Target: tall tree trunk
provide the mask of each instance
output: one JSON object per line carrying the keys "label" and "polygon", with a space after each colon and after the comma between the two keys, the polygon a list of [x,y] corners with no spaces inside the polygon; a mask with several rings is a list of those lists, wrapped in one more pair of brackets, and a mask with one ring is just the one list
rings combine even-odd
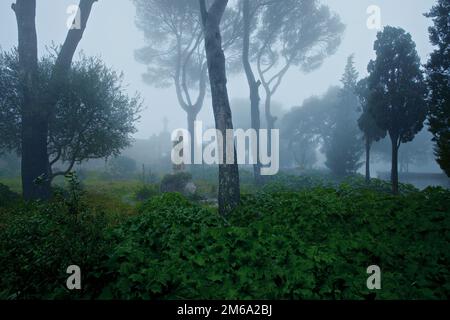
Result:
{"label": "tall tree trunk", "polygon": [[50,190],[48,181],[45,178],[48,172],[47,137],[48,125],[46,119],[46,112],[42,109],[42,105],[39,100],[37,88],[38,74],[37,37],[35,24],[36,12],[36,0],[18,0],[11,7],[15,11],[18,28],[18,47],[20,68],[21,88],[23,94],[22,117],[21,147],[22,151],[22,158],[21,162],[23,195],[26,200],[47,199],[50,197]]}
{"label": "tall tree trunk", "polygon": [[251,26],[250,5],[250,0],[244,0],[243,7],[244,32],[243,43],[243,64],[249,86],[251,107],[251,127],[256,131],[257,139],[256,153],[257,157],[256,162],[253,167],[254,173],[255,184],[259,184],[261,181],[259,153],[259,147],[260,113],[259,107],[260,101],[259,88],[261,84],[261,81],[256,81],[254,73],[251,66],[249,58]]}
{"label": "tall tree trunk", "polygon": [[271,130],[275,128],[275,125],[276,117],[273,116],[271,112],[272,93],[268,87],[266,89],[265,110],[266,123],[267,123],[268,136],[267,143],[268,143],[267,147],[267,151],[271,154],[272,150],[271,151],[272,141]]}
{"label": "tall tree trunk", "polygon": [[24,199],[33,200],[39,199],[44,200],[51,198],[51,169],[47,147],[48,132],[50,119],[59,96],[59,92],[63,89],[63,83],[72,62],[73,56],[85,29],[93,3],[98,0],[80,0],[81,25],[79,29],[70,30],[58,56],[52,76],[51,88],[45,100],[38,101],[37,84],[38,71],[37,38],[35,22],[36,14],[36,0],[18,0],[11,7],[15,11],[18,27],[18,46],[21,75],[21,80],[24,99],[22,109],[22,165],[22,185]]}
{"label": "tall tree trunk", "polygon": [[93,4],[98,0],[80,0],[79,6],[80,18],[80,24],[79,28],[74,28],[69,30],[57,58],[53,69],[51,83],[51,92],[46,102],[50,108],[49,115],[51,117],[61,92],[64,90],[68,74],[70,70],[75,52],[84,34],[91,12]]}
{"label": "tall tree trunk", "polygon": [[[53,116],[54,116],[56,105],[62,92],[67,89],[66,87],[68,75],[70,71],[74,56],[78,46],[82,39],[90,16],[93,4],[98,0],[80,0],[79,5],[80,25],[69,30],[56,60],[52,73],[50,88],[45,104],[47,109],[47,127]],[[52,179],[54,178],[50,171],[52,171],[49,159],[47,159],[49,176],[48,177],[48,188],[50,188]],[[71,165],[70,170],[72,170],[73,165]]]}
{"label": "tall tree trunk", "polygon": [[393,194],[398,194],[399,190],[398,169],[398,151],[399,147],[398,142],[398,138],[394,136],[391,136],[392,152],[391,174],[391,176],[392,190]]}
{"label": "tall tree trunk", "polygon": [[[218,195],[219,213],[224,217],[228,216],[235,207],[239,204],[240,198],[239,173],[238,169],[236,152],[227,148],[227,142],[234,145],[234,142],[228,142],[226,131],[230,129],[233,130],[232,117],[227,89],[227,83],[225,61],[225,56],[222,47],[222,41],[220,29],[220,23],[228,2],[228,0],[215,0],[208,11],[205,0],[199,0],[203,25],[204,27],[205,47],[209,73],[213,109],[215,120],[216,129],[222,133],[223,137],[223,155],[221,163],[219,166],[219,190]],[[232,164],[227,164],[228,152],[234,152],[233,156],[234,160]]]}
{"label": "tall tree trunk", "polygon": [[66,37],[65,41],[57,58],[54,74],[55,72],[57,76],[60,72],[63,76],[67,73],[71,66],[74,55],[79,44],[82,38],[86,28],[91,12],[94,2],[97,2],[97,0],[80,0],[79,4],[80,20],[80,24],[79,28],[74,28],[69,30]]}
{"label": "tall tree trunk", "polygon": [[[271,92],[266,90],[265,109],[265,114],[267,125],[267,129],[269,130],[274,129],[276,120],[276,117],[273,116],[271,112],[272,93]],[[269,141],[269,147],[270,145],[270,139]]]}
{"label": "tall tree trunk", "polygon": [[365,174],[366,183],[370,183],[371,176],[370,173],[370,156],[371,144],[370,140],[366,137],[366,141],[365,145],[366,149],[366,153]]}
{"label": "tall tree trunk", "polygon": [[191,141],[190,145],[191,153],[191,164],[194,164],[194,155],[196,142],[195,127],[195,123],[197,115],[194,111],[193,107],[191,105],[187,111],[187,114],[188,130],[189,132]]}
{"label": "tall tree trunk", "polygon": [[194,164],[194,154],[195,150],[196,142],[195,122],[200,111],[203,105],[204,99],[206,95],[206,82],[207,68],[206,63],[202,68],[199,84],[199,93],[196,101],[194,105],[188,105],[184,104],[183,99],[179,100],[179,102],[184,110],[185,110],[187,114],[188,130],[190,134],[191,138],[191,163]]}

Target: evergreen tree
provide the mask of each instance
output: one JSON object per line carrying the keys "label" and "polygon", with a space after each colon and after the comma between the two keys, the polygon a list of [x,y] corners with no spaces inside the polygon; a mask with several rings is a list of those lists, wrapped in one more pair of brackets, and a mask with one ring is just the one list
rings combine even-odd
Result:
{"label": "evergreen tree", "polygon": [[357,125],[357,116],[358,102],[355,90],[357,83],[358,74],[354,66],[354,57],[352,54],[348,59],[343,76],[341,80],[343,86],[339,101],[336,105],[334,119],[330,136],[325,141],[326,166],[337,176],[345,176],[355,173],[361,166],[362,147],[360,134]]}
{"label": "evergreen tree", "polygon": [[367,85],[367,78],[366,78],[359,81],[356,88],[356,93],[358,97],[362,112],[361,116],[358,120],[358,125],[364,136],[365,150],[366,159],[365,164],[365,172],[366,182],[370,182],[371,175],[370,174],[370,156],[371,148],[373,143],[378,141],[386,136],[386,131],[379,128],[373,116],[369,111],[368,99],[369,91]]}
{"label": "evergreen tree", "polygon": [[447,0],[439,0],[437,4],[425,16],[433,19],[434,26],[430,27],[430,41],[437,48],[431,55],[427,65],[427,82],[430,93],[429,105],[430,109],[428,117],[431,132],[436,143],[435,152],[438,163],[448,176],[450,176],[450,76],[450,2]]}
{"label": "evergreen tree", "polygon": [[398,193],[398,151],[401,144],[412,141],[415,135],[422,130],[427,111],[425,99],[426,95],[426,89],[423,78],[419,57],[416,50],[416,46],[409,33],[402,29],[386,26],[383,31],[378,33],[374,46],[376,53],[376,59],[370,62],[368,67],[369,75],[368,79],[369,97],[369,111],[373,116],[379,128],[388,132],[391,142],[392,157],[391,166],[391,172],[392,190],[394,194]]}

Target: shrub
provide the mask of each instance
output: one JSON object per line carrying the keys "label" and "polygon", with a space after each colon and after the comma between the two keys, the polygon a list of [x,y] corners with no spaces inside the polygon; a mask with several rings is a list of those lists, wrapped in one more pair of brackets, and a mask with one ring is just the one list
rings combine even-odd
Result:
{"label": "shrub", "polygon": [[85,191],[80,181],[76,172],[69,172],[64,176],[66,183],[67,188],[57,187],[53,187],[53,194],[56,200],[62,202],[67,208],[69,214],[77,214],[83,211],[88,206],[85,202]]}
{"label": "shrub", "polygon": [[[214,212],[193,204],[178,194],[166,194],[154,198],[142,206],[140,214],[114,230],[109,239],[113,244],[112,252],[104,266],[104,273],[109,277],[100,298],[139,299],[418,299],[445,299],[450,296],[449,253],[450,231],[450,215],[446,203],[450,203],[450,191],[434,188],[399,196],[395,196],[366,189],[357,190],[344,185],[338,189],[320,187],[298,192],[263,193],[244,196],[242,205],[228,221],[224,221]],[[382,290],[373,293],[366,288],[366,268],[373,264],[380,265],[382,272]]]}
{"label": "shrub", "polygon": [[[2,276],[0,280],[0,299],[49,299],[90,297],[96,290],[98,283],[94,283],[90,280],[101,260],[108,251],[108,243],[104,241],[106,222],[104,215],[100,212],[85,210],[75,215],[69,213],[69,209],[64,202],[57,201],[49,204],[41,204],[35,203],[12,208],[1,216],[0,227],[0,264],[2,268]],[[74,264],[80,266],[82,273],[82,291],[69,291],[66,287],[66,282],[68,275],[66,271],[67,267]]]}
{"label": "shrub", "polygon": [[191,181],[192,181],[192,176],[190,173],[186,172],[179,172],[172,174],[168,174],[164,176],[161,182],[161,187],[160,185],[161,192],[173,192],[184,193],[186,185]]}
{"label": "shrub", "polygon": [[[294,175],[285,173],[281,173],[272,177],[268,177],[266,183],[262,189],[267,193],[274,192],[292,192],[305,190],[318,187],[335,188],[341,188],[342,186],[346,186],[356,190],[367,189],[378,192],[392,194],[392,186],[390,182],[378,179],[371,179],[370,184],[367,184],[364,176],[358,174],[341,178],[339,179],[328,174],[321,173],[311,174]],[[415,192],[419,190],[412,185],[411,184],[399,184],[399,192],[403,194]]]}
{"label": "shrub", "polygon": [[[110,236],[110,241],[115,244],[109,259],[105,264],[103,273],[108,275],[109,284],[105,287],[99,298],[144,299],[167,297],[177,298],[180,293],[170,288],[182,286],[188,290],[192,283],[191,281],[184,282],[190,275],[189,264],[194,264],[204,257],[190,254],[198,249],[195,243],[182,241],[186,237],[192,239],[193,233],[197,233],[206,227],[220,226],[221,222],[217,215],[201,207],[191,204],[186,198],[176,193],[167,193],[152,199],[141,206],[141,215],[132,218],[114,230]],[[191,243],[195,246],[187,248]]]}
{"label": "shrub", "polygon": [[137,201],[146,201],[159,194],[160,194],[159,187],[158,185],[150,184],[146,184],[142,186],[135,192],[134,197]]}
{"label": "shrub", "polygon": [[0,183],[0,207],[8,206],[17,201],[20,199],[19,195],[13,192],[6,186]]}
{"label": "shrub", "polygon": [[[86,200],[73,175],[69,180],[69,190],[49,203],[14,204],[0,209],[0,264],[2,271],[0,282],[0,299],[61,298],[172,299],[444,299],[450,298],[450,246],[450,191],[442,188],[428,188],[422,191],[406,186],[402,195],[391,195],[388,182],[376,181],[367,186],[356,177],[338,186],[320,184],[318,180],[301,177],[291,179],[289,183],[274,184],[261,191],[243,195],[241,206],[226,220],[222,219],[215,209],[193,203],[179,193],[164,193],[138,205],[138,213],[119,215],[112,225],[108,217]],[[80,265],[82,272],[82,290],[74,292],[66,289],[66,268],[73,264]],[[374,264],[380,266],[382,274],[382,291],[369,291],[366,286],[367,267]],[[108,216],[113,208],[108,207]]]}

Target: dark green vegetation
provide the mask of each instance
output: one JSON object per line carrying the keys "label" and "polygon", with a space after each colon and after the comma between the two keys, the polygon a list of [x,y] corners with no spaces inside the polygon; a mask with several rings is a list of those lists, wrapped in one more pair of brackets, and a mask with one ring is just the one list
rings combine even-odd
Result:
{"label": "dark green vegetation", "polygon": [[[449,190],[430,187],[422,191],[398,181],[408,177],[415,185],[448,184],[443,175],[426,172],[409,172],[409,164],[429,165],[429,151],[434,146],[437,163],[449,175],[449,0],[439,0],[426,16],[431,19],[430,40],[435,49],[426,65],[421,60],[412,35],[400,27],[384,26],[374,43],[375,59],[368,64],[368,77],[360,80],[351,55],[339,86],[332,86],[324,95],[310,98],[287,113],[273,100],[291,70],[304,73],[318,69],[326,59],[336,53],[345,34],[341,18],[318,0],[249,1],[208,0],[135,0],[137,25],[146,41],[135,57],[147,67],[143,80],[157,87],[173,86],[179,105],[187,116],[188,142],[195,142],[194,123],[208,96],[214,117],[214,127],[222,134],[224,147],[231,138],[223,133],[232,128],[281,128],[280,145],[271,137],[266,149],[273,155],[280,149],[281,173],[274,177],[261,176],[261,163],[239,167],[236,162],[225,161],[232,149],[215,150],[220,159],[216,167],[172,163],[170,153],[173,144],[168,124],[178,118],[168,113],[159,135],[150,122],[144,124],[154,135],[146,140],[132,141],[143,102],[138,95],[128,96],[122,75],[113,71],[99,58],[74,58],[96,0],[79,0],[79,11],[61,47],[55,46],[49,54],[39,55],[35,20],[40,18],[36,0],[15,0],[11,7],[17,17],[18,47],[0,51],[0,228],[0,299],[268,299],[449,299]],[[240,105],[230,102],[227,74],[245,72],[249,86],[249,97]],[[67,267],[76,265],[82,268],[82,291],[66,290]],[[369,178],[371,155],[376,165],[373,170],[382,170],[386,157],[391,163],[391,184]],[[381,266],[382,290],[370,291],[366,285],[368,266]],[[170,110],[170,99],[161,100],[152,92],[148,103],[154,118]],[[365,146],[366,179],[358,175]],[[299,79],[291,93],[308,90],[303,79]],[[265,149],[261,142],[255,151]],[[322,163],[330,170],[324,174]]]}
{"label": "dark green vegetation", "polygon": [[413,140],[416,134],[422,130],[427,111],[426,104],[426,98],[427,94],[419,57],[416,50],[416,46],[410,34],[399,28],[387,26],[378,34],[374,46],[376,54],[376,59],[369,62],[368,69],[369,75],[367,79],[369,112],[380,129],[387,133],[391,141],[392,148],[391,177],[393,194],[398,192],[398,152],[401,145]]}
{"label": "dark green vegetation", "polygon": [[431,55],[427,65],[427,81],[430,92],[430,100],[429,98],[430,111],[428,117],[430,125],[430,130],[433,134],[436,145],[435,149],[438,162],[447,175],[450,175],[450,132],[448,129],[450,125],[450,51],[450,25],[449,21],[450,11],[450,2],[445,0],[439,0],[437,3],[426,16],[432,18],[434,25],[429,30],[431,43],[437,48]]}
{"label": "dark green vegetation", "polygon": [[328,126],[324,138],[324,143],[323,147],[326,158],[325,164],[336,176],[347,176],[355,173],[362,164],[361,160],[362,150],[361,135],[360,131],[356,125],[358,115],[357,111],[359,106],[357,97],[354,93],[357,85],[358,75],[354,65],[354,57],[352,54],[348,59],[344,74],[341,80],[343,86],[339,93],[337,102],[333,109],[334,115],[328,119]]}
{"label": "dark green vegetation", "polygon": [[[80,163],[88,159],[102,159],[107,157],[116,156],[126,147],[132,143],[131,134],[136,133],[135,122],[142,107],[139,96],[129,97],[124,93],[123,75],[116,72],[109,68],[98,58],[90,58],[81,54],[78,60],[73,63],[70,73],[67,77],[67,83],[57,102],[48,125],[48,174],[46,183],[50,182],[56,177],[70,172],[76,163]],[[21,128],[23,124],[21,117],[21,109],[19,56],[15,50],[11,52],[0,52],[0,88],[1,92],[0,103],[0,152],[8,151],[21,154],[22,150],[21,139]],[[39,90],[40,94],[39,99],[43,104],[52,84],[51,79],[56,57],[52,55],[46,55],[40,60],[38,66],[40,85]],[[111,160],[111,171],[126,174],[133,172],[133,160],[122,157]],[[45,180],[43,175],[40,180]]]}
{"label": "dark green vegetation", "polygon": [[[368,187],[362,177],[356,177],[337,184],[312,176],[290,176],[282,174],[261,189],[242,195],[241,204],[227,220],[222,219],[215,208],[191,201],[176,193],[158,194],[156,187],[149,187],[152,198],[135,206],[119,203],[118,197],[111,196],[102,202],[99,192],[93,198],[88,182],[84,192],[75,178],[71,177],[65,192],[60,190],[50,204],[16,204],[7,207],[2,200],[0,211],[0,263],[2,269],[0,298],[139,299],[220,298],[259,299],[271,298],[282,299],[445,299],[450,297],[450,281],[449,264],[450,218],[449,213],[450,191],[439,188],[429,188],[421,192],[408,185],[400,185],[400,195],[390,194],[390,184],[373,179]],[[78,264],[82,271],[82,291],[72,292],[65,289],[67,265]],[[366,288],[366,268],[373,264],[379,265],[382,272],[382,290],[370,291]],[[12,196],[3,186],[0,199]],[[119,215],[111,209],[118,206],[123,208]],[[113,193],[111,185],[104,193]]]}

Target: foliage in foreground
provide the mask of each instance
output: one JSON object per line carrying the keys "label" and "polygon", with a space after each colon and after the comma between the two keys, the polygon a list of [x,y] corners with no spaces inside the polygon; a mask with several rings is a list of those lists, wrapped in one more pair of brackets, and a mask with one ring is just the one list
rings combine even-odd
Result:
{"label": "foliage in foreground", "polygon": [[[223,220],[216,211],[193,203],[180,195],[170,193],[157,196],[139,206],[139,214],[122,216],[121,222],[110,224],[106,217],[90,205],[81,207],[79,214],[69,214],[70,208],[66,201],[56,201],[49,205],[36,204],[3,209],[0,213],[0,263],[3,273],[0,283],[0,298],[129,299],[387,299],[445,299],[450,297],[449,251],[450,231],[450,219],[449,215],[450,191],[439,188],[429,188],[421,192],[412,190],[399,196],[393,196],[386,192],[346,183],[336,187],[319,186],[311,188],[280,189],[275,185],[263,191],[243,197],[241,206],[228,221]],[[67,277],[66,268],[73,263],[82,268],[82,291],[70,292],[65,287]],[[367,267],[374,264],[380,265],[382,273],[382,291],[369,291],[366,286]],[[308,183],[300,178],[293,184]]]}
{"label": "foliage in foreground", "polygon": [[0,183],[0,207],[6,206],[10,205],[19,200],[19,196],[15,193],[10,190],[10,188]]}
{"label": "foliage in foreground", "polygon": [[[0,263],[2,270],[2,276],[0,282],[0,299],[46,299],[79,298],[87,292],[94,292],[92,276],[108,250],[104,235],[106,226],[106,219],[102,213],[87,209],[77,214],[69,214],[74,209],[63,201],[56,201],[46,205],[37,203],[20,205],[13,210],[0,211]],[[67,267],[76,264],[89,273],[83,274],[83,293],[71,292],[66,289]]]}
{"label": "foliage in foreground", "polygon": [[[143,206],[141,214],[114,230],[112,237],[114,247],[105,267],[110,282],[104,289],[101,298],[139,299],[211,299],[215,298],[236,299],[367,299],[371,298],[388,299],[444,299],[450,297],[450,276],[447,267],[450,259],[448,251],[450,219],[445,204],[450,202],[450,192],[437,188],[397,197],[386,194],[344,186],[338,189],[318,188],[314,190],[253,195],[245,197],[243,204],[230,221],[223,221],[215,213],[192,204],[177,194],[167,194],[152,200]],[[374,292],[366,288],[366,268],[373,264],[380,265],[382,272],[382,290]]]}

